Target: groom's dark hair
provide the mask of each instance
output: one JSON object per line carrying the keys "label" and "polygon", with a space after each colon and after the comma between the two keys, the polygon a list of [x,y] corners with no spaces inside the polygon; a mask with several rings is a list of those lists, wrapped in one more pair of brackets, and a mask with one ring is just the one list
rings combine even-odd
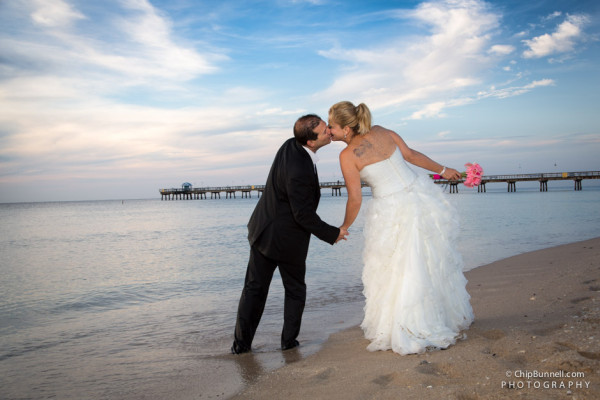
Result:
{"label": "groom's dark hair", "polygon": [[318,134],[313,131],[319,124],[322,120],[320,117],[314,114],[310,114],[302,116],[298,119],[294,125],[294,135],[297,141],[302,145],[306,145],[308,140],[315,140],[318,138]]}

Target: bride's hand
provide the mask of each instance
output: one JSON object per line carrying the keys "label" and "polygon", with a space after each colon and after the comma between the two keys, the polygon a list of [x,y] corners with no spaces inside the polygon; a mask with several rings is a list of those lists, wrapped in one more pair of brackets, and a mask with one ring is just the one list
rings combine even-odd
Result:
{"label": "bride's hand", "polygon": [[446,168],[443,175],[441,175],[444,179],[451,180],[458,180],[462,179],[462,177],[461,173],[456,170],[452,168]]}
{"label": "bride's hand", "polygon": [[348,229],[342,226],[340,228],[340,233],[338,237],[338,238],[335,243],[339,242],[341,240],[347,240],[346,237],[348,235],[349,235]]}

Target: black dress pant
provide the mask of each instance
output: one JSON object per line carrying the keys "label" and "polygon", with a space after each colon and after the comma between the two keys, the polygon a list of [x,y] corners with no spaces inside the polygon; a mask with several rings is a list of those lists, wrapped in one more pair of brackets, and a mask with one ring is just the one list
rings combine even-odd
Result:
{"label": "black dress pant", "polygon": [[234,339],[234,344],[240,351],[249,351],[264,309],[270,285],[275,269],[279,268],[285,291],[284,312],[284,323],[281,338],[281,344],[283,348],[291,346],[299,335],[303,311],[305,306],[306,294],[305,274],[306,268],[305,260],[300,260],[299,264],[290,264],[275,260],[265,256],[253,246],[251,246],[250,257],[247,269],[244,286],[239,304]]}

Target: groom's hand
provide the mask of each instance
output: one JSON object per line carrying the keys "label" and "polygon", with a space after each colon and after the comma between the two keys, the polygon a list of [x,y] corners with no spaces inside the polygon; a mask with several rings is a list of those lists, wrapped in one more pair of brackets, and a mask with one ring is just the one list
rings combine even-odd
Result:
{"label": "groom's hand", "polygon": [[350,234],[349,233],[347,229],[343,227],[340,227],[340,232],[338,237],[335,243],[339,242],[341,240],[346,240],[346,236]]}

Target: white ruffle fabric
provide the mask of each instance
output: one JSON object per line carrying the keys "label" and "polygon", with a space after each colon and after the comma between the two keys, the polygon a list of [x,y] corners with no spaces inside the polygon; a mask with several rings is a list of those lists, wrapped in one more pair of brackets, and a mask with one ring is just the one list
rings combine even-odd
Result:
{"label": "white ruffle fabric", "polygon": [[371,341],[367,349],[373,351],[390,349],[399,354],[421,353],[430,348],[447,348],[460,338],[462,330],[470,326],[474,317],[466,287],[467,281],[463,273],[463,260],[456,248],[459,225],[457,213],[440,188],[434,184],[428,176],[414,172],[406,163],[398,148],[390,158],[364,167],[361,171],[361,179],[370,185],[373,196],[366,209],[364,230],[365,244],[363,256],[364,268],[362,276],[366,300],[364,320],[361,325],[367,339]]}

